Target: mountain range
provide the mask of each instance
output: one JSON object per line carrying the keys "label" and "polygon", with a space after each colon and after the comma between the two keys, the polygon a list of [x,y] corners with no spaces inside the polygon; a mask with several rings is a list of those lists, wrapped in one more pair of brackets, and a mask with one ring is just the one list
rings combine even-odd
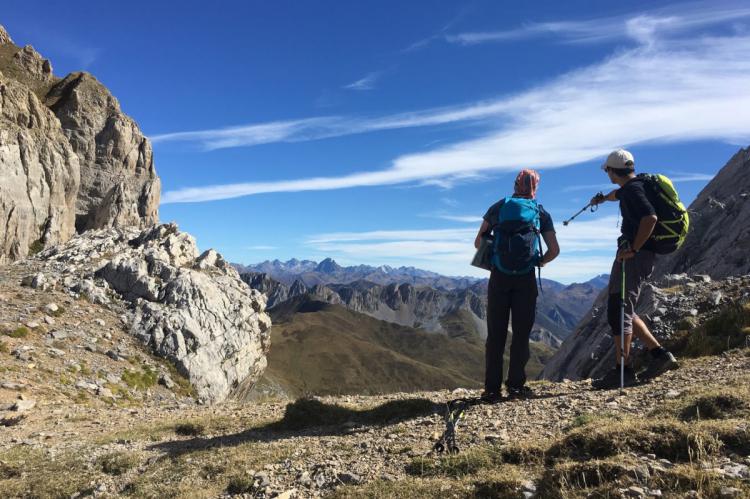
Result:
{"label": "mountain range", "polygon": [[[342,305],[351,310],[379,319],[432,332],[460,336],[477,336],[481,339],[486,337],[486,300],[488,279],[443,276],[435,273],[410,267],[397,268],[365,266],[342,267],[329,257],[319,263],[309,260],[269,261],[247,266],[236,265],[243,280],[252,288],[267,294],[269,310],[303,294],[326,303]],[[598,276],[585,283],[566,285],[551,280],[543,279],[537,307],[537,320],[532,333],[533,339],[556,348],[575,326],[591,305],[599,290],[606,286],[607,276]]]}

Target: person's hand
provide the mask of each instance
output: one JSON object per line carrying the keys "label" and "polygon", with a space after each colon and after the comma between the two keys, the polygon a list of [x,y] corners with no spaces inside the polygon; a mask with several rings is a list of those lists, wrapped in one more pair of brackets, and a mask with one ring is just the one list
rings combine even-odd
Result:
{"label": "person's hand", "polygon": [[627,249],[622,249],[618,251],[617,256],[617,260],[621,262],[630,259],[634,257],[636,253],[632,248],[625,248]]}
{"label": "person's hand", "polygon": [[606,197],[602,194],[604,193],[598,192],[595,196],[591,198],[590,203],[593,206],[595,206],[602,203],[606,200]]}

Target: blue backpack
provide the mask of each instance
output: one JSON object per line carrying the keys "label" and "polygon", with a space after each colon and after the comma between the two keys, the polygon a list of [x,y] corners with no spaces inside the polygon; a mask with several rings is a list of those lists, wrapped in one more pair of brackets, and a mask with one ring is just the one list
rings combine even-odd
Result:
{"label": "blue backpack", "polygon": [[517,275],[527,273],[540,263],[542,253],[540,225],[540,210],[536,201],[531,199],[512,197],[506,197],[499,211],[498,223],[492,228],[494,232],[492,262],[497,269],[506,274]]}

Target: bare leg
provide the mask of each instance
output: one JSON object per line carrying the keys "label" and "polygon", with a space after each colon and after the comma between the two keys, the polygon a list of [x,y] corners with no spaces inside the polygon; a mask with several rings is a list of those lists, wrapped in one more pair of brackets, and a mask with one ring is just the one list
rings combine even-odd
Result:
{"label": "bare leg", "polygon": [[[633,319],[633,332],[644,344],[649,351],[660,346],[660,344],[652,334],[646,325],[639,316],[634,314]],[[626,349],[626,357],[630,350]],[[628,339],[626,336],[626,343],[628,343]]]}
{"label": "bare leg", "polygon": [[[629,358],[631,347],[633,334],[625,334],[624,341],[625,365],[629,365]],[[614,336],[616,352],[616,360],[618,366],[620,364],[621,354],[621,342],[619,336]]]}

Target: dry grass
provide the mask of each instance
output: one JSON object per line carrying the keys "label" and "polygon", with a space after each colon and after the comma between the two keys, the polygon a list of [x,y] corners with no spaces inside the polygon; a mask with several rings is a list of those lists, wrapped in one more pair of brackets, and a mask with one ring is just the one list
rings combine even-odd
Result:
{"label": "dry grass", "polygon": [[715,355],[732,349],[750,346],[750,302],[744,303],[733,303],[725,307],[715,316],[709,319],[702,325],[694,329],[690,327],[678,331],[669,348],[683,356],[692,357]]}

